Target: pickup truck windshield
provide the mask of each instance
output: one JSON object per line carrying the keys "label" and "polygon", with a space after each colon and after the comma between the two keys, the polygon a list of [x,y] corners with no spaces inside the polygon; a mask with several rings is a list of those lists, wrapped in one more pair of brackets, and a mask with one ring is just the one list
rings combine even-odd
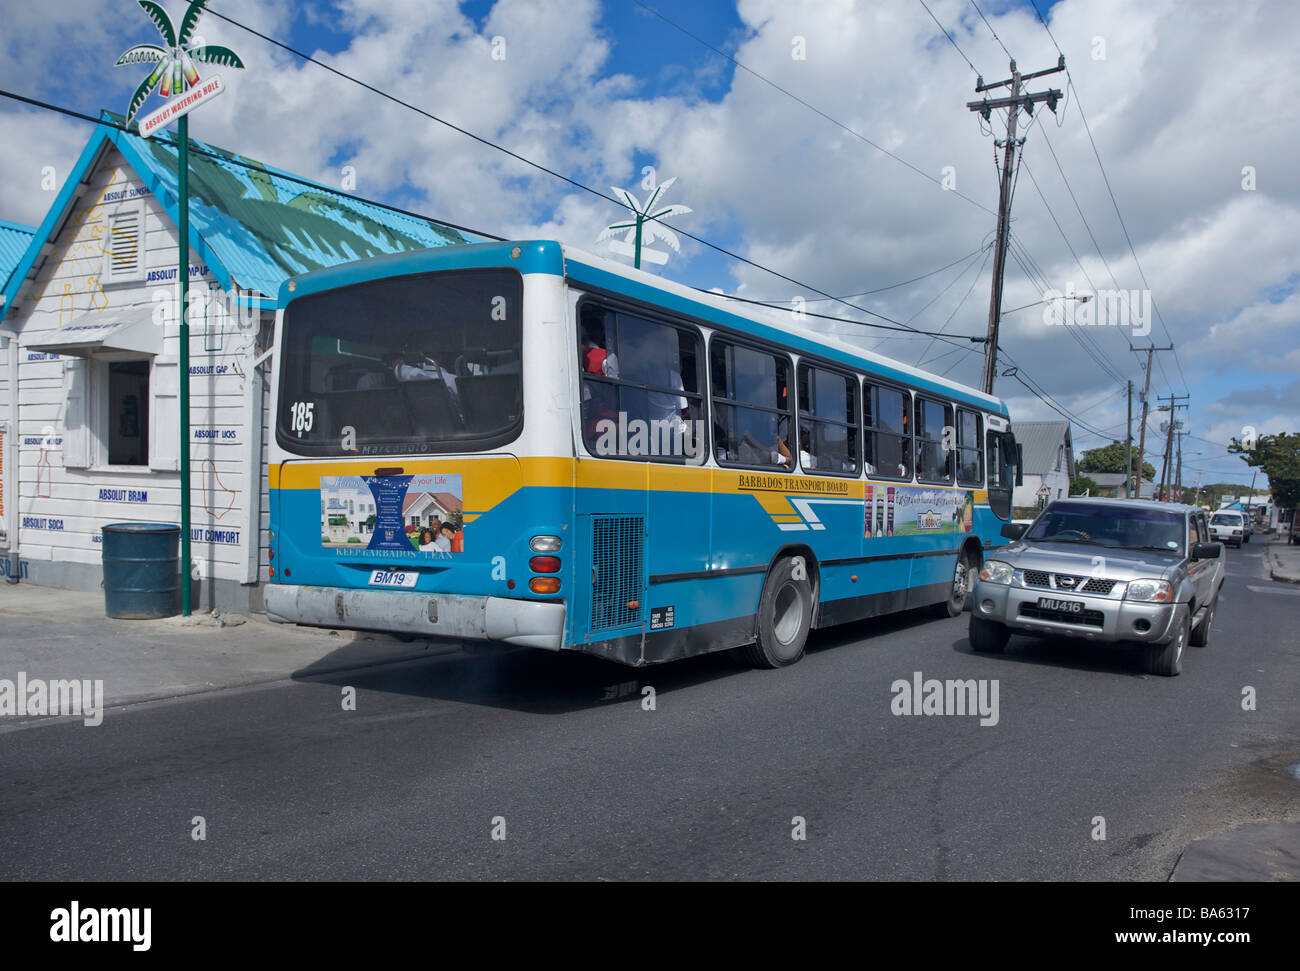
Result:
{"label": "pickup truck windshield", "polygon": [[1083,503],[1058,503],[1050,508],[1034,525],[1027,536],[1030,542],[1077,543],[1120,549],[1148,549],[1177,553],[1183,551],[1185,544],[1185,517],[1179,512]]}
{"label": "pickup truck windshield", "polygon": [[474,269],[387,278],[299,297],[288,305],[284,318],[277,439],[284,448],[302,455],[375,455],[477,450],[497,446],[517,435],[522,423],[522,277],[509,269]]}

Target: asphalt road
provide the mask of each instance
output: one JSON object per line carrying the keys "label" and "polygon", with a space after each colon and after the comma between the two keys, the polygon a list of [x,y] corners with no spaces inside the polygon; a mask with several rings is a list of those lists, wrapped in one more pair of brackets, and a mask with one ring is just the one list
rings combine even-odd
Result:
{"label": "asphalt road", "polygon": [[[1250,819],[1300,819],[1300,783],[1285,770],[1300,761],[1300,587],[1270,582],[1254,549],[1228,550],[1228,575],[1209,648],[1189,648],[1181,677],[1144,677],[1130,657],[1113,649],[1015,638],[1006,656],[975,656],[965,641],[966,622],[906,615],[816,634],[807,657],[790,670],[753,672],[715,656],[639,671],[588,659],[533,652],[444,657],[109,709],[100,727],[50,722],[0,733],[0,879],[826,879],[981,880],[1166,879],[1188,841]],[[982,727],[978,716],[895,716],[890,685],[917,672],[927,679],[997,679],[998,724]],[[356,711],[342,707],[343,688],[356,688]],[[1242,710],[1247,685],[1257,693],[1257,710]],[[644,686],[655,688],[655,710],[643,710]],[[794,816],[805,820],[806,839],[793,840]],[[197,816],[204,819],[206,840],[191,838]]]}

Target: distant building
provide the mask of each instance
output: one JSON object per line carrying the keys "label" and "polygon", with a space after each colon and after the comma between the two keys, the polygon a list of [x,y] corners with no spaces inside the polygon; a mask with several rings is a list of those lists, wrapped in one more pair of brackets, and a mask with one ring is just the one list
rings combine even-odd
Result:
{"label": "distant building", "polygon": [[[1097,483],[1098,487],[1095,495],[1116,498],[1126,498],[1125,481],[1125,473],[1082,473]],[[1154,499],[1157,489],[1156,484],[1149,480],[1143,479],[1140,485],[1140,494],[1133,498]]]}
{"label": "distant building", "polygon": [[1019,507],[1039,506],[1054,499],[1068,497],[1070,484],[1075,475],[1075,464],[1069,421],[1048,421],[1044,422],[1017,422],[1012,425],[1017,442],[1023,447],[1023,484],[1014,489],[1013,505]]}

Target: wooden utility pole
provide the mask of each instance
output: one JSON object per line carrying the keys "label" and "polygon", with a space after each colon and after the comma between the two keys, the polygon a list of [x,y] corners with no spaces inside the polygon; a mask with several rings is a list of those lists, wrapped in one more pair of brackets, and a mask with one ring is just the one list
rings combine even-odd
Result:
{"label": "wooden utility pole", "polygon": [[[1174,349],[1172,344],[1167,347],[1159,348],[1152,346],[1145,349],[1147,356],[1144,390],[1141,398],[1142,412],[1139,433],[1139,454],[1136,466],[1138,479],[1136,491],[1137,497],[1141,499],[1141,491],[1142,471],[1144,463],[1146,429],[1149,410],[1149,397],[1153,357],[1155,352]],[[1130,344],[1130,351],[1135,353],[1139,351]]]}
{"label": "wooden utility pole", "polygon": [[1133,384],[1130,379],[1127,383],[1127,410],[1125,495],[1129,499],[1133,499],[1132,476],[1132,400]]}
{"label": "wooden utility pole", "polygon": [[1010,87],[1010,97],[968,102],[967,109],[980,112],[986,122],[990,120],[992,109],[1008,108],[1007,140],[994,143],[1005,150],[1000,180],[998,221],[982,388],[987,393],[992,394],[996,373],[997,343],[1001,309],[1015,154],[1018,145],[1023,146],[1023,139],[1017,142],[1016,135],[1018,111],[1022,108],[1032,116],[1034,103],[1046,102],[1053,114],[1062,95],[1057,89],[1022,95],[1021,86],[1024,81],[1065,70],[1064,55],[1060,55],[1057,67],[1023,75],[1019,73],[1014,60],[1010,62],[1011,78],[992,84],[985,84],[982,77],[978,78],[976,92],[980,93],[1001,87]]}
{"label": "wooden utility pole", "polygon": [[[1174,473],[1175,465],[1173,450],[1177,422],[1177,409],[1182,408],[1187,408],[1187,404],[1178,404],[1178,399],[1186,400],[1191,396],[1187,395],[1177,396],[1172,394],[1168,396],[1169,405],[1165,406],[1160,406],[1159,410],[1163,410],[1167,407],[1169,412],[1167,439],[1162,461],[1160,485],[1158,499],[1165,502],[1169,501],[1168,487],[1170,486],[1170,476]],[[1177,472],[1181,473],[1181,464],[1179,460]]]}

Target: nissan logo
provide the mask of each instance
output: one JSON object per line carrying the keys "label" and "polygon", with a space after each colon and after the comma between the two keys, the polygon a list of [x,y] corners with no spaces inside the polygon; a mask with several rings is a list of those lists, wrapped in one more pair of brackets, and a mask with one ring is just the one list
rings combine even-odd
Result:
{"label": "nissan logo", "polygon": [[1076,582],[1076,578],[1071,576],[1057,576],[1057,582],[1058,586],[1072,588]]}

